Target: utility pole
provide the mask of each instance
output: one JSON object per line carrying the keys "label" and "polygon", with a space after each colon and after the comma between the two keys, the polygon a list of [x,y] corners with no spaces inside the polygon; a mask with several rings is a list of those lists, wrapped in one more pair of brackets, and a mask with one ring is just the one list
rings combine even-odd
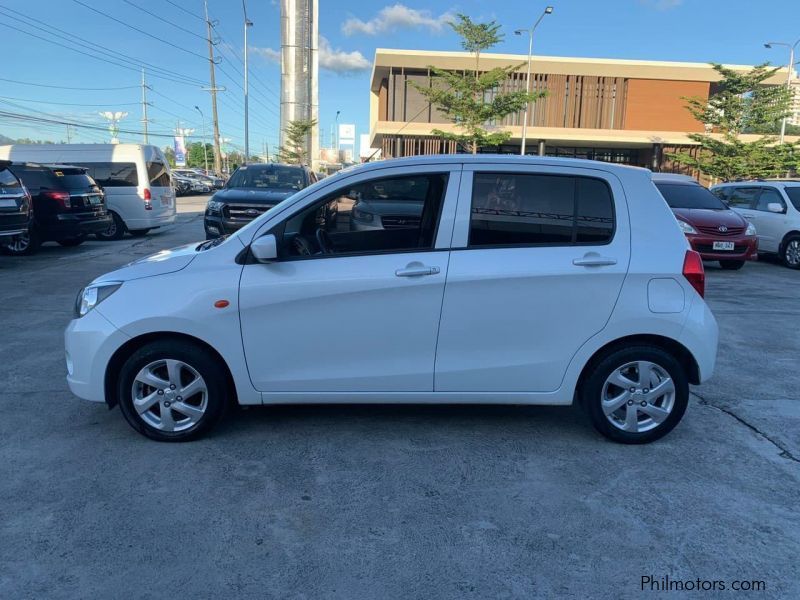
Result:
{"label": "utility pole", "polygon": [[[533,26],[529,29],[519,29],[514,31],[515,35],[521,35],[526,32],[529,34],[529,47],[527,61],[526,84],[526,93],[530,94],[531,67],[532,57],[533,41],[535,30],[546,15],[552,14],[553,10],[553,6],[547,6],[544,11],[539,17]],[[524,112],[522,128],[521,147],[520,153],[523,157],[526,152],[526,143],[529,108],[529,102],[526,102]],[[540,145],[540,155],[541,153],[541,143]]]}
{"label": "utility pole", "polygon": [[248,30],[253,24],[247,16],[245,0],[242,0],[242,4],[244,16],[244,157],[243,164],[247,164],[249,156],[249,129],[248,106],[248,92],[249,88],[248,83]]}
{"label": "utility pole", "polygon": [[145,144],[149,144],[148,131],[148,124],[149,122],[147,114],[147,109],[148,103],[146,97],[146,90],[151,88],[147,86],[145,78],[145,71],[142,67],[141,76],[142,100],[142,118],[141,120],[143,124],[143,139]]}
{"label": "utility pole", "polygon": [[71,127],[68,123],[66,126],[67,143],[70,144],[71,142]]}
{"label": "utility pole", "polygon": [[204,113],[198,106],[193,107],[200,113],[202,122],[202,141],[204,160],[204,169],[207,173],[208,169],[207,144],[206,131]]}
{"label": "utility pole", "polygon": [[212,106],[212,120],[214,144],[214,170],[216,174],[220,173],[222,168],[221,159],[218,115],[216,93],[218,89],[216,86],[215,75],[214,44],[212,40],[212,24],[209,18],[207,0],[204,0],[204,10],[207,29],[207,37],[209,53],[210,81],[210,88],[207,90],[211,92]]}

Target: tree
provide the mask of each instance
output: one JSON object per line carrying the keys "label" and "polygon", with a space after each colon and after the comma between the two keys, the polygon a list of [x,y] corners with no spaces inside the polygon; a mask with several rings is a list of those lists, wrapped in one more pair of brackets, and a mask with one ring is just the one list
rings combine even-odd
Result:
{"label": "tree", "polygon": [[545,93],[528,93],[524,91],[502,92],[499,86],[524,64],[496,68],[482,73],[480,69],[480,53],[498,44],[503,38],[499,25],[493,21],[486,23],[475,23],[467,15],[457,14],[457,21],[448,23],[461,38],[461,46],[475,56],[475,70],[462,72],[444,70],[433,66],[428,67],[433,76],[432,86],[423,86],[415,82],[410,82],[427,100],[455,123],[459,131],[455,133],[434,129],[433,133],[441,138],[455,141],[469,148],[474,155],[480,147],[498,145],[511,138],[510,132],[494,128],[490,130],[487,125],[501,120],[511,114],[521,111],[527,104],[545,95]]}
{"label": "tree", "polygon": [[309,135],[316,124],[316,120],[295,120],[289,122],[285,130],[286,140],[286,145],[279,148],[278,153],[278,157],[281,162],[292,164],[307,164],[309,160],[308,151],[309,143]]}
{"label": "tree", "polygon": [[800,146],[792,143],[777,144],[773,136],[766,135],[752,142],[741,141],[740,134],[750,132],[766,132],[789,113],[791,95],[785,86],[763,84],[778,70],[763,64],[743,73],[712,63],[713,68],[722,76],[717,91],[708,98],[687,98],[687,108],[694,118],[705,124],[710,133],[690,133],[688,137],[699,144],[700,150],[694,155],[687,152],[668,154],[669,158],[705,174],[726,181],[738,179],[778,176],[797,168],[800,158]]}
{"label": "tree", "polygon": [[203,148],[204,144],[201,142],[193,142],[187,145],[186,159],[187,167],[198,168],[206,168],[206,157],[208,157],[208,167],[213,169],[213,145],[209,143],[205,144],[205,154]]}

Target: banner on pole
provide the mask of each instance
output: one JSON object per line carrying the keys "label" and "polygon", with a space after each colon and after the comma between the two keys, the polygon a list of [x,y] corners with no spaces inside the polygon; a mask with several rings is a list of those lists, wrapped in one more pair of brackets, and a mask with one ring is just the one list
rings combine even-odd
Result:
{"label": "banner on pole", "polygon": [[174,143],[175,165],[181,167],[186,166],[187,153],[184,136],[179,135],[174,137]]}

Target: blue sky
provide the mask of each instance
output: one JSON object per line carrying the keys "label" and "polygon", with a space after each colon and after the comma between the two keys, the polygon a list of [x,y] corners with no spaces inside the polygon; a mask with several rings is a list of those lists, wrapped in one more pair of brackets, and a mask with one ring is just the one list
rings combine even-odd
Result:
{"label": "blue sky", "polygon": [[[52,43],[73,47],[78,35],[89,48],[112,50],[161,68],[161,78],[149,73],[150,132],[169,135],[178,123],[201,134],[202,124],[196,105],[206,114],[206,127],[210,129],[210,95],[199,88],[209,80],[201,0],[0,0],[0,36],[5,50],[0,78],[0,110],[103,125],[97,111],[118,110],[130,112],[120,127],[139,131],[141,114],[138,68],[124,61],[128,68],[103,62]],[[800,37],[800,4],[795,0],[570,0],[552,0],[554,11],[537,30],[535,54],[562,56],[699,61],[753,64],[766,61],[785,65],[788,52],[763,48],[765,41],[793,41]],[[320,123],[324,143],[328,142],[336,110],[341,111],[340,123],[356,123],[358,133],[367,133],[371,61],[376,47],[445,50],[459,50],[458,39],[445,24],[448,16],[459,11],[481,20],[497,20],[507,35],[496,51],[526,53],[528,40],[512,35],[513,29],[526,26],[544,9],[545,2],[506,0],[492,3],[475,0],[438,0],[393,2],[320,0],[321,69],[320,78]],[[274,58],[279,45],[279,6],[275,0],[247,0],[249,16],[255,25],[250,29],[251,63],[251,151],[277,144],[280,73]],[[217,72],[218,84],[227,87],[219,102],[221,134],[238,147],[243,143],[241,76],[242,26],[241,3],[237,0],[209,0],[209,12],[215,21],[222,63]],[[64,140],[67,128],[59,125],[30,126],[0,115],[0,135]],[[73,141],[102,141],[106,136],[102,131],[73,132]],[[122,134],[122,141],[140,141],[140,136]],[[152,138],[163,146],[170,142],[166,138]],[[100,10],[118,21],[91,10]],[[80,88],[63,89],[42,85]]]}

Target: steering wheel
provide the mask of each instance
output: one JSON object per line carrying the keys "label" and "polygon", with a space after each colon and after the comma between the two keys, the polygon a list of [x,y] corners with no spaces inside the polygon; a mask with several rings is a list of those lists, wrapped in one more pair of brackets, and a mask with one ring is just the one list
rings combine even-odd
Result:
{"label": "steering wheel", "polygon": [[311,256],[313,253],[313,249],[305,238],[300,235],[298,235],[293,238],[292,243],[297,254],[301,256]]}
{"label": "steering wheel", "polygon": [[319,246],[321,253],[326,254],[331,254],[333,251],[333,244],[330,236],[326,229],[322,228],[318,228],[316,231],[316,240]]}

